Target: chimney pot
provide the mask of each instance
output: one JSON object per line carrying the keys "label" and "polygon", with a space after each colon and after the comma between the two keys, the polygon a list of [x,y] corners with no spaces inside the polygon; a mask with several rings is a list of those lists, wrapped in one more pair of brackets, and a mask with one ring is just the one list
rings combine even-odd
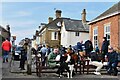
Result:
{"label": "chimney pot", "polygon": [[48,20],[49,23],[53,21],[53,17],[49,17]]}
{"label": "chimney pot", "polygon": [[61,18],[61,15],[62,11],[60,10],[56,10],[56,18]]}

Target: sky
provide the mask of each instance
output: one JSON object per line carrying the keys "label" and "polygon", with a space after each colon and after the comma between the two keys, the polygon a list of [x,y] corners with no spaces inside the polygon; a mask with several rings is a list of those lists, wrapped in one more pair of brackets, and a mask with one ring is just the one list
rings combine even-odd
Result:
{"label": "sky", "polygon": [[35,33],[36,29],[37,30],[41,23],[48,23],[48,17],[53,17],[55,20],[55,10],[61,10],[62,12],[62,17],[64,17],[74,19],[81,20],[81,13],[83,9],[86,9],[87,15],[86,17],[88,21],[90,21],[108,9],[116,3],[119,1],[103,2],[92,2],[94,1],[86,2],[69,2],[71,1],[65,2],[52,2],[32,1],[23,2],[25,1],[18,2],[20,1],[17,2],[13,0],[10,2],[9,2],[6,0],[5,0],[1,3],[0,4],[0,10],[2,10],[0,14],[2,17],[2,19],[0,15],[0,26],[1,24],[4,28],[5,26],[5,25],[9,24],[11,28],[11,33],[17,37],[16,43],[17,45],[20,41],[21,40],[26,37],[31,38],[32,38]]}

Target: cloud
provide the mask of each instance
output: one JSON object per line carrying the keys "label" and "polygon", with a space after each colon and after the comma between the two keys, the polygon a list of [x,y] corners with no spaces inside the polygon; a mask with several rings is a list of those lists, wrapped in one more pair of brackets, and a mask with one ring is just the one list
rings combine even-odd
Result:
{"label": "cloud", "polygon": [[73,0],[75,1],[71,0],[3,0],[5,1],[2,0],[2,2],[115,2],[120,0]]}
{"label": "cloud", "polygon": [[37,24],[41,24],[37,21],[33,20],[25,20],[21,21],[17,20],[9,20],[7,21],[2,21],[2,25],[4,26],[8,24],[10,24],[11,28],[17,27],[20,28],[18,27],[23,28],[28,28],[32,26],[36,27],[36,25],[40,26]]}
{"label": "cloud", "polygon": [[99,14],[101,12],[99,11],[91,10],[86,12],[89,14]]}
{"label": "cloud", "polygon": [[28,28],[30,29],[25,30],[27,29],[16,31],[12,31],[12,35],[15,35],[16,37],[16,44],[19,44],[20,40],[21,40],[25,38],[32,38],[32,37],[35,33],[35,29],[34,29]]}
{"label": "cloud", "polygon": [[30,16],[32,14],[30,12],[24,11],[20,11],[16,12],[17,16],[22,16],[22,17],[26,16]]}
{"label": "cloud", "polygon": [[14,12],[10,12],[12,13],[10,17],[9,15],[8,17],[13,18],[26,17],[31,16],[33,14],[31,12],[25,11],[18,11]]}
{"label": "cloud", "polygon": [[35,30],[33,29],[28,29],[26,30],[25,28],[24,30],[14,31],[13,30],[12,34],[17,36],[20,37],[28,37],[30,34],[32,36],[34,34]]}

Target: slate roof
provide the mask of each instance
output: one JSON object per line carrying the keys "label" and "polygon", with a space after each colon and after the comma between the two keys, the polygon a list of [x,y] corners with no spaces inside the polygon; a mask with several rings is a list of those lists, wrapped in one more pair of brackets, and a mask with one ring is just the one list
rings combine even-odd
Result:
{"label": "slate roof", "polygon": [[[89,32],[89,27],[86,22],[86,24],[84,24],[83,25],[82,20],[76,20],[68,18],[58,18],[56,19],[50,23],[46,25],[49,29],[60,29],[57,25],[58,22],[64,22],[66,31],[78,31],[85,32]],[[88,21],[87,20],[87,22],[88,22]]]}
{"label": "slate roof", "polygon": [[120,13],[120,0],[119,2],[115,4],[107,10],[94,19],[89,23],[92,23],[98,21],[105,18],[110,17],[110,15],[111,15],[115,14],[113,15]]}
{"label": "slate roof", "polygon": [[0,25],[0,30],[4,31],[5,32],[9,32],[7,30]]}
{"label": "slate roof", "polygon": [[83,20],[79,20],[69,19],[63,19],[63,20],[65,24],[65,29],[68,31],[82,31],[80,32],[84,31],[82,32],[86,31],[84,32],[88,31],[89,33],[89,28],[87,24],[83,24],[82,21]]}
{"label": "slate roof", "polygon": [[56,29],[54,30],[59,29],[60,29],[57,25],[58,22],[62,22],[64,20],[62,18],[58,18],[54,20],[46,25],[47,28],[48,26],[48,29]]}

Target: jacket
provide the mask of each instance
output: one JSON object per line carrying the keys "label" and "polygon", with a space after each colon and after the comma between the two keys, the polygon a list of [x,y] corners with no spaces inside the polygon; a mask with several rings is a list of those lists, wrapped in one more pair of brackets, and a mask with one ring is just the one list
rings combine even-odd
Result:
{"label": "jacket", "polygon": [[11,47],[11,43],[7,40],[3,42],[2,45],[2,49],[6,51],[10,51]]}
{"label": "jacket", "polygon": [[101,51],[106,52],[104,53],[105,55],[108,51],[109,42],[107,41],[103,41],[101,49]]}
{"label": "jacket", "polygon": [[77,44],[77,50],[83,51],[83,46],[82,48],[83,44],[79,42]]}
{"label": "jacket", "polygon": [[58,54],[56,54],[52,52],[48,55],[48,65],[52,67],[56,66],[56,64],[57,64],[55,60]]}
{"label": "jacket", "polygon": [[93,46],[91,41],[89,40],[87,40],[84,45],[85,45],[85,49],[87,52],[91,52],[93,50]]}
{"label": "jacket", "polygon": [[109,51],[107,54],[108,62],[112,63],[117,62],[118,62],[118,54],[114,51],[110,53]]}
{"label": "jacket", "polygon": [[99,61],[99,58],[97,53],[95,52],[91,52],[90,55],[91,61]]}

